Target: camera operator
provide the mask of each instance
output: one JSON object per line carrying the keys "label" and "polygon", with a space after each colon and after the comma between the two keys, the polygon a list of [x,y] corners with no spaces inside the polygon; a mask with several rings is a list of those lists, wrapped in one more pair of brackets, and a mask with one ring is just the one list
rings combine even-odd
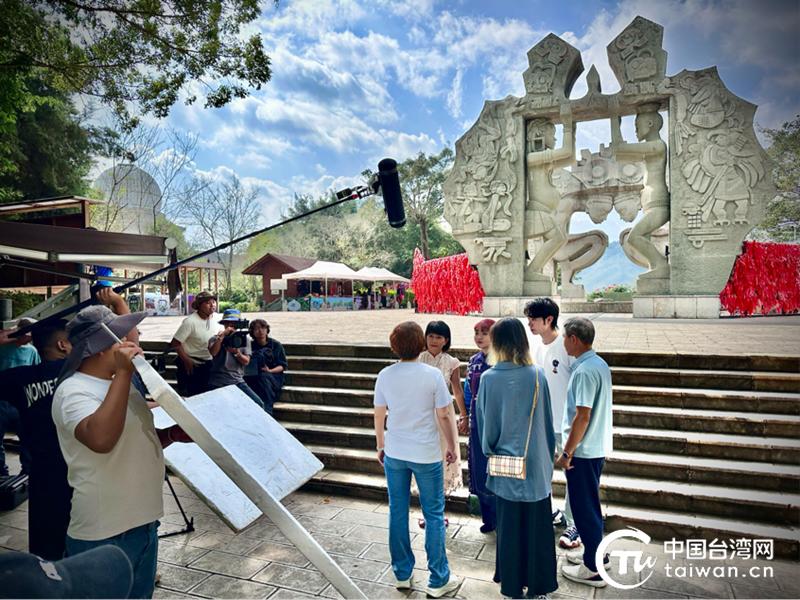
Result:
{"label": "camera operator", "polygon": [[251,344],[247,334],[248,321],[241,318],[241,312],[237,309],[226,309],[220,322],[225,329],[209,340],[208,345],[209,351],[213,358],[209,380],[208,389],[212,390],[234,384],[263,409],[263,403],[258,396],[244,381],[244,368],[250,363],[251,355]]}

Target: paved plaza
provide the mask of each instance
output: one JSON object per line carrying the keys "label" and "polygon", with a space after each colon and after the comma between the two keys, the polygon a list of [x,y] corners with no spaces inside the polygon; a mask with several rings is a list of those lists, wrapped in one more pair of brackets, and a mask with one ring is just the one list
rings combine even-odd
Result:
{"label": "paved plaza", "polygon": [[[702,320],[658,319],[633,319],[630,314],[597,314],[562,315],[560,322],[571,316],[582,316],[592,320],[596,329],[595,348],[599,350],[623,350],[664,353],[745,354],[779,354],[800,355],[800,316],[782,316]],[[452,347],[474,348],[473,328],[481,316],[464,316],[419,314],[410,309],[390,310],[291,313],[287,312],[251,313],[244,316],[251,318],[262,317],[271,324],[271,335],[283,343],[388,344],[389,333],[398,322],[415,320],[423,327],[432,320],[444,320],[450,326],[453,336]],[[149,317],[140,324],[141,339],[151,341],[169,341],[184,317]]]}
{"label": "paved plaza", "polygon": [[[264,516],[237,536],[175,476],[170,478],[186,514],[194,520],[195,531],[162,539],[159,544],[159,570],[161,577],[153,598],[342,598],[331,586]],[[663,543],[655,540],[645,547],[636,541],[618,540],[611,549],[644,550],[643,557],[656,559],[654,568],[620,575],[618,558],[612,558],[611,575],[626,586],[647,579],[641,586],[630,590],[586,587],[558,577],[559,588],[551,598],[797,598],[800,594],[800,563],[777,560],[690,561],[665,555]],[[297,492],[284,499],[284,504],[370,598],[424,598],[427,579],[424,533],[416,524],[421,511],[412,509],[410,527],[416,562],[412,591],[395,590],[388,548],[388,506],[385,502]],[[498,585],[492,582],[496,545],[496,533],[480,534],[478,517],[448,512],[447,549],[450,568],[463,582],[452,597],[468,599],[501,598]],[[27,501],[13,511],[0,513],[0,552],[27,551]],[[180,529],[184,523],[177,505],[165,484],[165,513],[159,533]],[[677,567],[724,566],[725,576],[680,578],[675,575]],[[8,455],[12,473],[20,469],[17,455]],[[772,574],[753,579],[749,573],[766,573],[765,567],[772,567]],[[565,562],[564,550],[558,549],[559,568]]]}

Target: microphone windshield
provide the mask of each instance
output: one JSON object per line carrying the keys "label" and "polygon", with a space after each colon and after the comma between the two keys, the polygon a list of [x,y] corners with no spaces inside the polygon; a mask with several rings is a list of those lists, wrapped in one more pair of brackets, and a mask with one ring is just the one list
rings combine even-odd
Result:
{"label": "microphone windshield", "polygon": [[378,176],[382,195],[390,226],[396,228],[400,228],[404,226],[406,222],[405,212],[402,197],[396,161],[390,158],[387,158],[380,161],[378,165]]}

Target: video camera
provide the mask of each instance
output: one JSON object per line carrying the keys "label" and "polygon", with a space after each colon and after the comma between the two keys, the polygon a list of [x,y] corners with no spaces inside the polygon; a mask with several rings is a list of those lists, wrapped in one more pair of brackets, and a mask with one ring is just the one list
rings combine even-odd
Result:
{"label": "video camera", "polygon": [[247,343],[247,338],[249,326],[249,320],[245,319],[241,319],[230,325],[237,331],[222,338],[221,344],[223,348],[230,348],[237,349],[246,347]]}

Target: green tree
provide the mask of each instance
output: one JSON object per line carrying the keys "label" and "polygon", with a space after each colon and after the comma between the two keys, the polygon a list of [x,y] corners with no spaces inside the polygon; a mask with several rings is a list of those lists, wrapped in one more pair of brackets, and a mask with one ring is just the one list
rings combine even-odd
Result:
{"label": "green tree", "polygon": [[[0,85],[12,87],[16,96],[25,96],[25,89],[20,89],[18,77],[38,73],[52,86],[64,92],[74,92],[99,99],[110,106],[131,125],[137,124],[129,111],[129,102],[142,112],[164,118],[183,92],[189,92],[182,100],[189,105],[197,100],[197,90],[202,90],[206,107],[222,107],[235,98],[248,97],[250,88],[258,89],[271,78],[270,61],[263,49],[260,34],[246,34],[245,29],[262,15],[259,0],[38,0],[2,0],[0,9]],[[0,100],[0,111],[9,108]]]}
{"label": "green tree", "polygon": [[6,169],[0,168],[0,198],[6,200],[32,199],[65,195],[85,195],[88,190],[87,175],[92,164],[94,130],[83,126],[79,114],[65,94],[55,90],[39,79],[30,78],[24,83],[33,100],[31,106],[18,105],[13,113],[13,125],[0,132],[0,148],[5,149]]}
{"label": "green tree", "polygon": [[774,161],[772,175],[779,193],[766,207],[764,219],[754,232],[755,237],[780,242],[797,241],[797,229],[800,225],[800,115],[792,121],[785,123],[778,129],[761,129],[771,144],[767,151]]}
{"label": "green tree", "polygon": [[[419,247],[425,257],[430,259],[429,242],[429,232],[430,226],[439,222],[442,218],[444,206],[444,195],[442,186],[449,172],[454,157],[452,149],[446,147],[438,154],[427,155],[422,152],[398,165],[398,171],[406,216],[408,222],[418,227],[420,240]],[[368,180],[372,175],[372,171],[366,170],[361,175]]]}

